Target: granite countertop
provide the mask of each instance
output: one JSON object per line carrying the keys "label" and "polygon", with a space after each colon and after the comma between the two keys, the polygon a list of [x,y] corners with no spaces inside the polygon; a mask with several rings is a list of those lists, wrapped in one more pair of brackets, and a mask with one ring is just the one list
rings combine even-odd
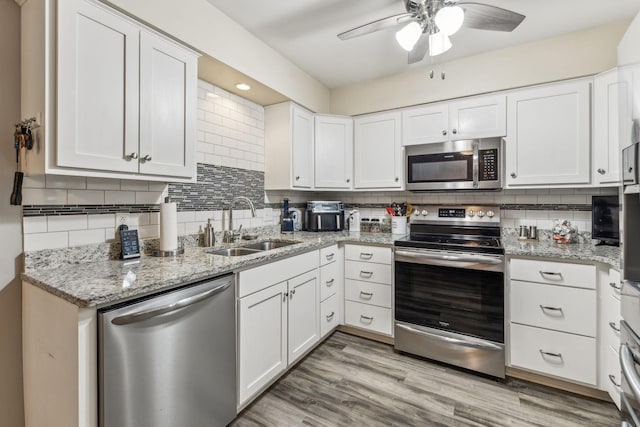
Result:
{"label": "granite countertop", "polygon": [[[238,271],[324,247],[339,242],[347,242],[391,246],[397,236],[387,233],[351,233],[347,232],[323,233],[300,232],[290,235],[277,233],[261,235],[258,241],[267,239],[294,240],[300,243],[259,253],[243,256],[225,256],[208,254],[203,247],[186,247],[183,255],[172,258],[161,258],[144,255],[136,260],[110,260],[50,266],[42,266],[28,269],[22,276],[24,280],[45,290],[79,307],[103,307],[136,297],[221,275]],[[232,245],[220,245],[212,249],[250,244],[252,241],[243,241]]]}

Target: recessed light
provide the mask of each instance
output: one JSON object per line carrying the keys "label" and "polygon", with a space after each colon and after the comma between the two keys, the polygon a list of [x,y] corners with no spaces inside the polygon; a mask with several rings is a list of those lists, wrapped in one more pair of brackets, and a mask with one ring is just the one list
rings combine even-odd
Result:
{"label": "recessed light", "polygon": [[251,88],[248,84],[242,83],[238,83],[237,85],[236,83],[236,88],[240,90],[246,91],[251,89]]}

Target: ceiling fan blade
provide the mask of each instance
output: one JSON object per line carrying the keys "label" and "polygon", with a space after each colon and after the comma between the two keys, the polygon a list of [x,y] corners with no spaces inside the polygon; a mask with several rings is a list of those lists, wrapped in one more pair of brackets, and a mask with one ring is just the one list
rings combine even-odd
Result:
{"label": "ceiling fan blade", "polygon": [[426,54],[429,46],[429,36],[425,31],[420,37],[416,43],[414,47],[408,54],[408,63],[413,64],[422,61]]}
{"label": "ceiling fan blade", "polygon": [[464,21],[463,26],[469,28],[485,30],[512,32],[525,18],[525,15],[521,14],[494,6],[479,3],[467,2],[460,2],[455,4],[464,9]]}
{"label": "ceiling fan blade", "polygon": [[339,34],[338,36],[341,40],[345,40],[371,33],[381,30],[406,22],[413,20],[416,17],[411,13],[405,13],[392,16],[371,22]]}

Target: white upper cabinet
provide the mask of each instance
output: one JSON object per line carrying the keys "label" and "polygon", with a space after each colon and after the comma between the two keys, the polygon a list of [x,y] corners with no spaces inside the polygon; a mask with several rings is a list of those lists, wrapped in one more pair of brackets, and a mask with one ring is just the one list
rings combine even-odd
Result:
{"label": "white upper cabinet", "polygon": [[508,135],[505,148],[506,154],[506,186],[512,188],[522,186],[536,186],[573,185],[590,184],[590,80],[580,80],[543,86],[513,92],[507,96],[508,126]]}
{"label": "white upper cabinet", "polygon": [[315,188],[322,189],[350,189],[353,175],[353,119],[349,117],[328,116],[318,115],[315,119]]}
{"label": "white upper cabinet", "polygon": [[50,173],[54,174],[187,182],[195,180],[195,141],[197,94],[197,57],[196,53],[99,2],[91,0],[69,0],[54,2],[31,0],[22,6],[22,25],[30,29],[22,41],[24,71],[22,112],[24,117],[36,117],[41,127],[38,132],[41,149],[28,152],[28,174]]}
{"label": "white upper cabinet", "polygon": [[280,103],[265,108],[265,190],[280,189],[313,189],[314,173],[314,114],[291,102]]}
{"label": "white upper cabinet", "polygon": [[621,142],[621,129],[631,130],[631,110],[629,102],[629,83],[621,80],[617,69],[596,76],[594,80],[593,107],[593,151],[592,163],[593,185],[619,184],[621,178],[620,174]]}
{"label": "white upper cabinet", "polygon": [[454,102],[423,106],[407,109],[402,112],[402,140],[404,146],[442,142],[455,140],[506,136],[506,98],[503,94],[499,96],[486,96],[461,100]]}
{"label": "white upper cabinet", "polygon": [[401,112],[386,112],[359,117],[354,120],[355,133],[354,146],[354,187],[358,189],[370,188],[374,189],[403,189],[403,152],[401,148]]}

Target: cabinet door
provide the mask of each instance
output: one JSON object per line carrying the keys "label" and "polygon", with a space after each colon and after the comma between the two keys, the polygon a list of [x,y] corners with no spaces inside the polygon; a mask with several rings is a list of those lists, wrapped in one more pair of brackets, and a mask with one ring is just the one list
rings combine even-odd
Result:
{"label": "cabinet door", "polygon": [[197,86],[197,59],[195,55],[172,42],[150,33],[142,32],[140,39],[140,91],[141,95],[140,112],[140,173],[191,178],[195,175],[195,141]]}
{"label": "cabinet door", "polygon": [[403,153],[401,149],[401,113],[397,112],[377,114],[355,119],[354,164],[355,188],[380,188],[399,189],[403,188],[402,175]]}
{"label": "cabinet door", "polygon": [[58,166],[124,172],[138,172],[138,161],[126,155],[138,152],[139,70],[139,29],[132,23],[108,11],[102,7],[82,0],[58,1],[57,86],[57,149],[56,158]]}
{"label": "cabinet door", "polygon": [[319,340],[319,302],[318,273],[316,269],[288,281],[289,297],[288,346],[288,360],[290,365],[294,363],[298,359]]}
{"label": "cabinet door", "polygon": [[506,96],[492,96],[471,99],[452,103],[449,106],[449,136],[451,140],[458,140],[491,137],[500,137],[506,135]]}
{"label": "cabinet door", "polygon": [[508,126],[509,132],[505,148],[506,152],[506,175],[507,187],[515,187],[523,185],[551,185],[588,184],[590,180],[589,168],[590,148],[590,83],[586,81],[578,81],[519,91],[508,95]]}
{"label": "cabinet door", "polygon": [[315,188],[331,188],[350,189],[353,172],[353,119],[346,117],[315,116]]}
{"label": "cabinet door", "polygon": [[402,111],[402,145],[404,146],[433,143],[448,141],[449,139],[448,123],[449,117],[449,110],[447,104],[441,104],[432,106],[416,107]]}
{"label": "cabinet door", "polygon": [[311,188],[313,184],[314,169],[313,150],[314,126],[314,119],[313,114],[296,105],[292,105],[292,164],[291,168],[292,172],[292,186],[300,188]]}
{"label": "cabinet door", "polygon": [[238,306],[238,334],[239,366],[238,405],[242,404],[259,391],[274,378],[287,368],[287,285],[285,281],[260,291],[239,299]]}
{"label": "cabinet door", "polygon": [[594,81],[593,134],[593,168],[594,184],[598,185],[611,184],[618,184],[621,178],[620,173],[620,162],[621,152],[620,143],[621,131],[625,125],[631,123],[631,114],[628,102],[628,82],[618,80],[618,70],[614,70],[595,77]]}

